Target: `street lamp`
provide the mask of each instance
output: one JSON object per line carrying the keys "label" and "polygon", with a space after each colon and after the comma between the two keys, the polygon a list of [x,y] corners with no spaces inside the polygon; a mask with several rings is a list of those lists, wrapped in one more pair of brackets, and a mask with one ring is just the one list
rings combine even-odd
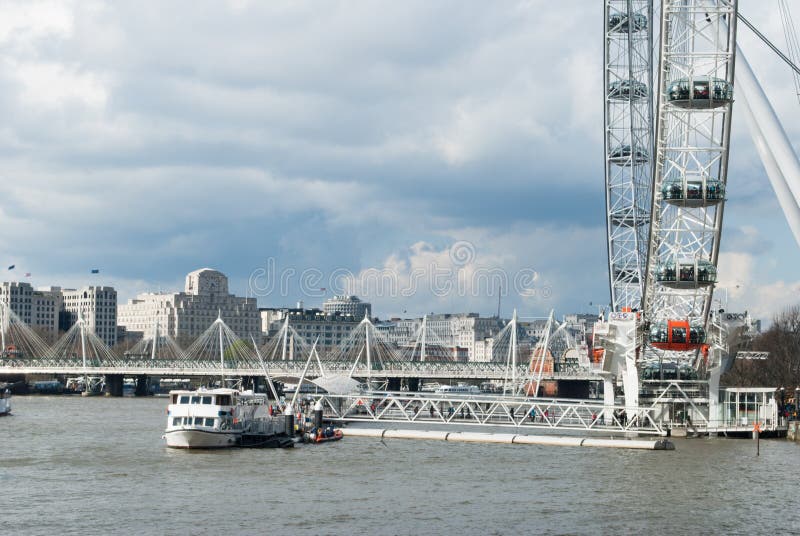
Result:
{"label": "street lamp", "polygon": [[779,422],[781,421],[785,414],[785,388],[780,386],[781,402],[780,411],[780,415]]}
{"label": "street lamp", "polygon": [[781,388],[781,416],[783,416],[784,408],[786,408],[786,389],[782,387]]}

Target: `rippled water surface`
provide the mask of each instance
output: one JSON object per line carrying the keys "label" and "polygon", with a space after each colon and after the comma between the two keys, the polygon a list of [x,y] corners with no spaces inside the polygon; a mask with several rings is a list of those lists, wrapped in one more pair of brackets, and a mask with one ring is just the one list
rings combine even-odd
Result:
{"label": "rippled water surface", "polygon": [[167,399],[48,397],[13,397],[14,415],[0,420],[0,513],[4,534],[326,534],[710,534],[798,533],[800,525],[800,447],[785,440],[761,441],[761,457],[757,457],[753,440],[700,439],[677,440],[674,452],[406,441],[346,438],[340,442],[282,450],[181,451],[164,448],[162,437]]}

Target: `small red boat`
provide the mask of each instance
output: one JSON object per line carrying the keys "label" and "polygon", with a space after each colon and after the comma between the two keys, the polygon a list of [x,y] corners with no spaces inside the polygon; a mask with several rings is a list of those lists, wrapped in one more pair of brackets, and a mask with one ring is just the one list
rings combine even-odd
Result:
{"label": "small red boat", "polygon": [[316,429],[315,433],[310,433],[306,434],[307,441],[314,443],[322,443],[330,441],[336,441],[342,439],[344,433],[339,429],[334,429],[331,427]]}

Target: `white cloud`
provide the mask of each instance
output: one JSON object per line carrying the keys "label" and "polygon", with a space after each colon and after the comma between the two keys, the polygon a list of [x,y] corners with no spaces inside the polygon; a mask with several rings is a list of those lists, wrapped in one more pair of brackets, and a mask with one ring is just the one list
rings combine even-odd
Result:
{"label": "white cloud", "polygon": [[92,107],[101,108],[105,106],[108,96],[108,92],[104,84],[97,75],[81,72],[77,67],[53,63],[27,63],[5,62],[3,68],[13,72],[21,86],[21,101],[27,106],[34,109],[41,107],[56,108],[68,104],[72,101]]}
{"label": "white cloud", "polygon": [[376,310],[396,315],[437,311],[469,311],[492,314],[498,305],[498,294],[502,293],[503,312],[507,313],[515,307],[524,315],[546,315],[551,308],[565,307],[586,311],[589,303],[602,304],[605,300],[604,293],[591,290],[605,282],[604,259],[597,255],[603,251],[602,229],[578,228],[561,229],[551,226],[521,225],[504,231],[476,228],[451,230],[444,233],[445,243],[439,246],[426,242],[418,242],[391,254],[378,265],[364,269],[339,281],[336,290],[358,294],[374,303]]}
{"label": "white cloud", "polygon": [[63,1],[8,0],[0,4],[0,46],[14,45],[18,47],[28,49],[33,46],[37,40],[51,36],[66,37],[73,32],[73,22],[72,3]]}

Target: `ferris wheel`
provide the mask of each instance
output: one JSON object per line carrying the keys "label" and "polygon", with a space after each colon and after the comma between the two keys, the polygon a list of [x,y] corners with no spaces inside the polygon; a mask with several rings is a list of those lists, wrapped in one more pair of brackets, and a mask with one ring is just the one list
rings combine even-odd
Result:
{"label": "ferris wheel", "polygon": [[659,11],[658,84],[653,84],[654,29],[653,0],[605,0],[605,77],[606,191],[610,281],[613,311],[641,310],[650,326],[649,335],[650,347],[675,352],[695,352],[705,344],[711,299],[716,280],[728,163],[735,54],[736,0],[663,0]]}
{"label": "ferris wheel", "polygon": [[604,4],[605,40],[605,165],[609,266],[613,314],[595,324],[593,343],[602,358],[603,391],[607,405],[613,403],[620,383],[626,407],[637,407],[641,401],[662,407],[664,417],[670,417],[670,404],[690,402],[706,424],[720,415],[720,378],[734,358],[741,329],[710,311],[717,277],[727,182],[732,110],[735,95],[738,112],[745,118],[757,152],[794,237],[800,246],[800,163],[772,105],[736,42],[737,22],[741,21],[790,67],[800,100],[800,47],[786,2],[779,3],[789,48],[788,57],[738,11],[738,0],[662,0],[654,11],[655,0],[606,0]]}

